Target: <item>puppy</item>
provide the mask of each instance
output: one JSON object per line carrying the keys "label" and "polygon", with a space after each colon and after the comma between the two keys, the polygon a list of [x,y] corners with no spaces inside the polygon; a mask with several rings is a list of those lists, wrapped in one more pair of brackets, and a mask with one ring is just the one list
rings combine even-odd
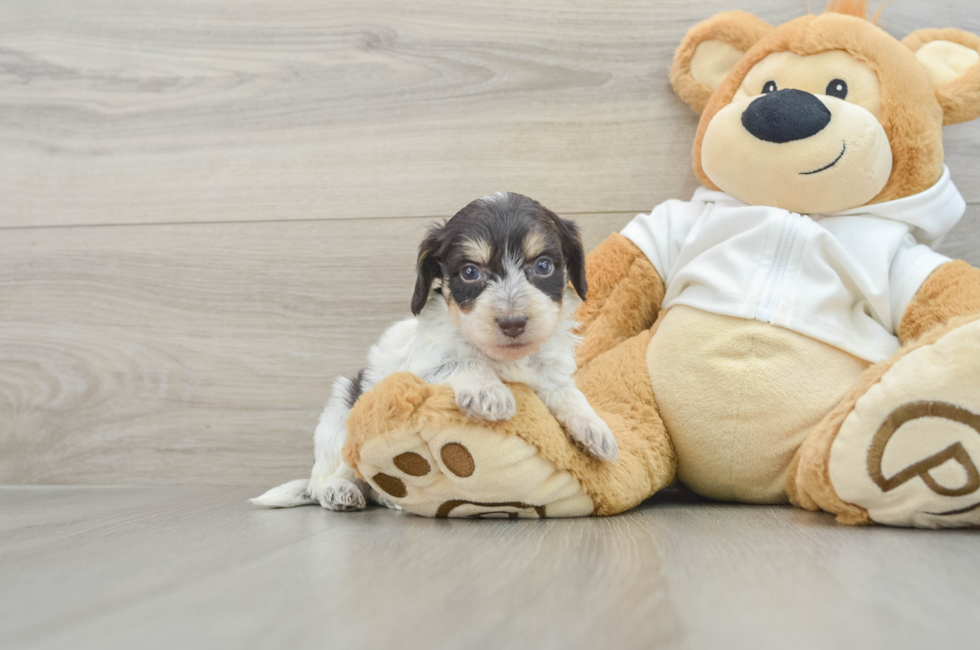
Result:
{"label": "puppy", "polygon": [[428,383],[446,383],[454,390],[457,406],[470,417],[488,421],[508,420],[517,412],[514,396],[503,382],[519,382],[531,387],[565,429],[570,438],[588,453],[604,461],[616,462],[619,449],[609,427],[600,419],[574,384],[575,362],[574,308],[586,295],[585,256],[576,224],[562,219],[532,199],[515,193],[499,193],[473,201],[442,225],[431,228],[420,245],[411,318],[395,323],[369,351],[367,366],[352,379],[339,377],[315,433],[315,461],[311,478],[288,482],[251,501],[259,505],[281,508],[316,503],[330,510],[361,510],[368,500],[395,507],[356,475],[342,460],[347,416],[359,396],[394,371],[410,371]]}

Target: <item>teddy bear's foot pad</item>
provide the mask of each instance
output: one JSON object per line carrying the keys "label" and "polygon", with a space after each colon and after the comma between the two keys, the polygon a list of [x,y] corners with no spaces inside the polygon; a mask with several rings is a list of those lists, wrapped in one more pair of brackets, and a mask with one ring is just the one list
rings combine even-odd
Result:
{"label": "teddy bear's foot pad", "polygon": [[567,472],[557,470],[553,464],[540,456],[535,448],[517,436],[475,425],[461,424],[447,428],[437,426],[399,431],[367,441],[361,448],[357,470],[371,486],[403,509],[416,514],[433,517],[505,518],[509,519],[580,516],[592,515],[594,507],[591,497],[584,493],[578,481]]}
{"label": "teddy bear's foot pad", "polygon": [[831,449],[829,468],[830,479],[840,499],[864,507],[873,521],[890,525],[934,528],[980,526],[980,320],[975,320],[949,332],[933,344],[920,347],[901,357],[859,401],[844,421]]}

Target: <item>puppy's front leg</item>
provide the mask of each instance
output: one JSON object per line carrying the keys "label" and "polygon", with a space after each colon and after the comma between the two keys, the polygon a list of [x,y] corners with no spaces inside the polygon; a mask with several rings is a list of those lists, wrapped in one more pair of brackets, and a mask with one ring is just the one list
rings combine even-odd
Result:
{"label": "puppy's front leg", "polygon": [[357,477],[353,469],[342,461],[334,471],[326,471],[318,461],[314,466],[308,489],[309,495],[327,509],[342,512],[364,510],[369,501],[388,508],[401,510],[401,508],[386,497],[372,488],[367,482]]}
{"label": "puppy's front leg", "polygon": [[319,502],[321,506],[329,510],[342,511],[351,511],[364,510],[366,506],[365,492],[363,488],[368,487],[357,479],[353,469],[343,462],[331,471],[326,469],[318,460],[314,465],[308,489],[311,497]]}
{"label": "puppy's front leg", "polygon": [[467,361],[461,363],[445,382],[454,390],[457,406],[470,417],[490,421],[500,421],[512,418],[516,413],[516,403],[513,394],[500,380],[492,368],[479,361]]}
{"label": "puppy's front leg", "polygon": [[571,439],[582,447],[589,454],[601,460],[615,463],[618,459],[619,453],[618,444],[609,427],[595,412],[582,392],[572,384],[536,391],[539,397],[563,426]]}

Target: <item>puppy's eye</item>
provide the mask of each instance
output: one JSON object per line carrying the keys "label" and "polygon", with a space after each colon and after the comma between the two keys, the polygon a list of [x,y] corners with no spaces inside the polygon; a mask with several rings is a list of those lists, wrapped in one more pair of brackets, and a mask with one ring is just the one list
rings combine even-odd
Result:
{"label": "puppy's eye", "polygon": [[774,92],[778,90],[775,80],[770,80],[765,83],[762,90],[762,94],[766,94]]}
{"label": "puppy's eye", "polygon": [[463,280],[469,282],[473,282],[478,281],[481,277],[481,273],[474,265],[469,265],[462,268],[460,272],[460,275]]}
{"label": "puppy's eye", "polygon": [[546,258],[542,258],[535,263],[534,272],[535,274],[541,276],[548,276],[553,272],[554,268],[552,262]]}
{"label": "puppy's eye", "polygon": [[826,95],[836,97],[842,100],[846,98],[848,91],[848,87],[845,81],[841,79],[833,79],[828,85],[825,92]]}

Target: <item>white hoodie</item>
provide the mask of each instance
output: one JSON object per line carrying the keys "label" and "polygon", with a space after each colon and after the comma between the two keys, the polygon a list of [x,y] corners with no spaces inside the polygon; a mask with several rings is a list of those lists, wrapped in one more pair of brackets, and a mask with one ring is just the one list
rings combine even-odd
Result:
{"label": "white hoodie", "polygon": [[941,179],[925,192],[892,201],[829,214],[802,215],[773,207],[747,205],[726,194],[700,187],[689,202],[671,200],[657,206],[652,213],[638,215],[621,231],[649,257],[667,287],[663,306],[686,305],[712,313],[763,321],[804,334],[872,362],[883,360],[899,347],[896,331],[905,309],[930,273],[950,259],[931,250],[962,217],[966,204],[944,169]]}

